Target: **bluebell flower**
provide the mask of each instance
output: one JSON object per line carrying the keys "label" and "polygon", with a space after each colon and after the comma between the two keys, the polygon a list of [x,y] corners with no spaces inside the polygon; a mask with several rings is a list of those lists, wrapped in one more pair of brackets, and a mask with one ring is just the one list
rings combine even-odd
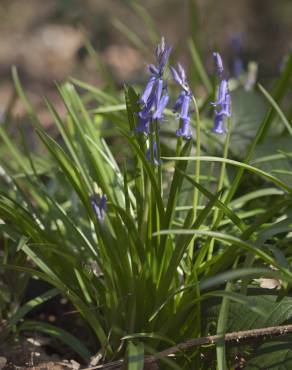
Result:
{"label": "bluebell flower", "polygon": [[235,59],[234,57],[232,68],[232,72],[234,77],[238,77],[239,76],[243,73],[244,69],[243,62],[241,58],[240,57],[236,57]]}
{"label": "bluebell flower", "polygon": [[212,103],[215,108],[215,115],[213,132],[220,134],[226,134],[226,129],[224,123],[225,117],[231,117],[231,99],[228,86],[228,81],[222,77],[223,69],[223,65],[222,60],[219,54],[217,53],[213,53],[213,57],[216,54],[216,69],[218,74],[218,69],[220,66],[220,75],[219,73],[220,80],[217,99],[216,103]]}
{"label": "bluebell flower", "polygon": [[144,91],[140,98],[140,103],[143,105],[141,110],[138,114],[139,119],[136,131],[144,133],[149,136],[150,130],[150,126],[153,119],[162,120],[163,118],[163,112],[168,102],[169,98],[167,90],[164,86],[163,77],[164,71],[169,58],[171,52],[171,48],[165,44],[164,38],[162,38],[161,43],[157,46],[156,51],[156,65],[149,65],[149,69],[151,76],[148,81]]}
{"label": "bluebell flower", "polygon": [[224,80],[221,80],[219,85],[217,101],[213,103],[211,103],[214,107],[220,106],[224,103],[226,95],[229,93],[228,86],[228,82],[226,79],[222,79]]}
{"label": "bluebell flower", "polygon": [[147,104],[145,104],[138,114],[139,119],[138,124],[135,131],[139,132],[144,133],[148,135],[150,132],[150,124],[152,120],[152,107],[154,106],[155,96],[153,94],[148,97]]}
{"label": "bluebell flower", "polygon": [[162,37],[161,42],[158,46],[157,45],[156,52],[157,65],[156,67],[158,71],[159,76],[162,77],[172,49],[170,46],[166,45],[164,37]]}
{"label": "bluebell flower", "polygon": [[176,131],[176,135],[189,139],[192,137],[192,133],[190,123],[190,116],[191,112],[189,111],[192,94],[190,88],[187,81],[186,74],[182,66],[179,63],[177,69],[171,66],[171,72],[174,80],[182,89],[178,96],[172,111],[178,113],[178,117],[180,120],[180,128]]}
{"label": "bluebell flower", "polygon": [[100,194],[93,194],[95,195],[91,196],[91,202],[93,209],[98,221],[102,223],[104,222],[105,213],[106,209],[106,203],[107,199],[105,194],[104,193],[101,197]]}
{"label": "bluebell flower", "polygon": [[174,80],[186,93],[191,94],[191,92],[187,81],[186,74],[184,69],[180,63],[178,63],[177,67],[177,71],[174,67],[170,67],[172,75]]}
{"label": "bluebell flower", "polygon": [[152,117],[150,114],[148,117],[140,117],[136,129],[137,132],[147,134],[147,136],[150,132],[150,124]]}
{"label": "bluebell flower", "polygon": [[177,113],[180,109],[183,103],[183,101],[187,93],[185,92],[187,91],[182,90],[178,96],[174,106],[172,110],[175,113]]}
{"label": "bluebell flower", "polygon": [[176,132],[176,136],[180,136],[186,138],[186,139],[190,139],[192,136],[192,132],[190,124],[190,118],[189,116],[181,119],[181,123],[180,127]]}
{"label": "bluebell flower", "polygon": [[213,132],[217,134],[222,135],[226,133],[226,129],[224,123],[224,116],[215,112],[215,116],[214,123]]}
{"label": "bluebell flower", "polygon": [[163,112],[167,105],[169,100],[169,96],[167,90],[166,91],[164,95],[163,95],[157,103],[156,110],[153,115],[153,119],[162,120],[163,118]]}
{"label": "bluebell flower", "polygon": [[217,108],[215,111],[215,115],[213,132],[217,133],[218,134],[224,134],[226,133],[226,129],[224,123],[224,118],[226,117],[230,117],[231,115],[231,100],[229,91],[227,89],[227,91],[223,99],[220,104],[215,103],[217,107],[220,106],[220,110],[218,112]]}
{"label": "bluebell flower", "polygon": [[241,53],[242,49],[242,35],[239,33],[235,33],[234,35],[233,33],[230,39],[231,46],[233,50],[237,55]]}
{"label": "bluebell flower", "polygon": [[232,62],[232,73],[234,77],[237,77],[241,75],[244,69],[243,64],[242,57],[241,59],[242,49],[242,38],[240,34],[233,34],[230,41],[231,41],[231,46],[233,50],[234,54]]}
{"label": "bluebell flower", "polygon": [[140,99],[140,102],[143,104],[147,104],[147,102],[149,98],[151,93],[152,93],[154,86],[157,81],[157,79],[155,75],[151,76],[142,95]]}
{"label": "bluebell flower", "polygon": [[223,75],[224,69],[222,59],[219,53],[217,52],[213,52],[213,56],[215,64],[216,71],[219,77],[221,77]]}

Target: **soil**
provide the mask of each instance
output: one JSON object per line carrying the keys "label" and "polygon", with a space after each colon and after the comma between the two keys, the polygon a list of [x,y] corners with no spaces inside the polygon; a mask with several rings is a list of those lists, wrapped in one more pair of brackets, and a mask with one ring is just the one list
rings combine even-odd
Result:
{"label": "soil", "polygon": [[39,335],[32,337],[22,338],[21,342],[10,342],[0,351],[0,370],[19,370],[23,369],[38,370],[62,370],[66,369],[77,370],[82,366],[76,361],[72,359],[70,360],[61,360],[59,353],[52,353],[52,349],[50,346],[49,339]]}

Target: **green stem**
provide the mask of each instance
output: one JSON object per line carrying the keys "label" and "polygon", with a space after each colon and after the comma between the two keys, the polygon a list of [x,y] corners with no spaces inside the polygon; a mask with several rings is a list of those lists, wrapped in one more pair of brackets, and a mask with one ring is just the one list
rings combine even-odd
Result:
{"label": "green stem", "polygon": [[[160,140],[159,133],[158,122],[159,121],[155,120],[155,138],[157,149],[157,158],[159,163],[157,166],[157,173],[158,185],[160,192],[161,196],[162,194],[162,172],[160,160],[161,156]],[[162,197],[163,199],[163,196]]]}
{"label": "green stem", "polygon": [[[227,159],[230,142],[231,132],[231,120],[232,119],[228,118],[227,123],[227,133],[225,143],[224,142],[223,157],[225,159]],[[223,162],[221,167],[218,184],[217,187],[217,193],[222,190],[225,178],[226,164],[227,163]],[[217,224],[218,216],[221,217],[220,213],[219,208],[215,208],[213,216],[213,228],[215,228]],[[216,241],[212,238],[210,242],[210,244],[208,252],[207,260],[209,260],[212,258],[214,246],[214,241]]]}
{"label": "green stem", "polygon": [[[201,137],[200,122],[200,118],[198,106],[194,96],[192,96],[193,102],[195,107],[196,123],[196,156],[200,158],[201,152]],[[197,213],[198,197],[199,193],[197,188],[195,188],[194,193],[194,220],[196,219]],[[195,169],[195,180],[198,184],[199,183],[200,179],[200,161],[199,158],[196,162]]]}
{"label": "green stem", "polygon": [[[159,129],[158,122],[159,121],[155,120],[155,138],[157,150],[157,158],[158,162],[157,167],[157,176],[158,188],[160,192],[162,199],[163,199],[162,175],[162,166],[160,160],[161,162],[161,149],[160,144]],[[156,232],[159,232],[161,227],[161,220],[160,220],[158,208],[155,205],[156,218],[155,216],[156,222]],[[159,248],[160,242],[160,235],[157,239],[156,237],[156,242],[157,248]]]}
{"label": "green stem", "polygon": [[[227,370],[226,357],[225,341],[224,336],[226,332],[226,328],[228,320],[229,309],[230,301],[227,297],[224,297],[221,304],[218,318],[217,327],[217,335],[222,336],[222,338],[218,341],[216,345],[217,365],[217,370]],[[232,292],[234,283],[230,281],[226,283],[225,292]],[[234,263],[232,268],[235,269],[238,264],[239,258],[237,257]]]}
{"label": "green stem", "polygon": [[177,138],[176,152],[176,156],[179,157],[180,155],[181,150],[182,146],[182,138],[181,136]]}
{"label": "green stem", "polygon": [[[201,135],[200,120],[200,116],[198,106],[195,98],[192,94],[192,98],[194,105],[195,109],[196,121],[196,156],[200,158],[201,152]],[[199,197],[199,192],[197,188],[194,189],[193,204],[194,208],[193,215],[193,220],[194,222],[197,217],[197,212]],[[195,164],[195,180],[198,184],[200,181],[200,160],[198,159]],[[190,250],[190,257],[192,260],[193,254],[193,247],[191,247]]]}

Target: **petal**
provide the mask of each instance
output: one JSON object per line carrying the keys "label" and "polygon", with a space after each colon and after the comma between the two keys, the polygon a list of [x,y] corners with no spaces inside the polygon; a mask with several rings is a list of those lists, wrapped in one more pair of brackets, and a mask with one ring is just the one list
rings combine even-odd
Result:
{"label": "petal", "polygon": [[233,66],[232,71],[233,69],[233,75],[236,77],[240,76],[243,72],[243,62],[241,58],[237,57],[233,62]]}
{"label": "petal", "polygon": [[228,117],[232,116],[231,115],[231,98],[229,93],[227,93],[225,97],[225,98],[222,109],[224,115],[226,115]]}
{"label": "petal", "polygon": [[163,86],[163,81],[164,80],[161,79],[157,80],[157,82],[155,86],[155,105],[157,109],[159,102],[161,98]]}
{"label": "petal", "polygon": [[181,124],[180,128],[176,131],[176,136],[181,136],[187,139],[190,139],[192,136],[192,131],[190,125],[190,117],[188,117],[186,118],[181,120]]}
{"label": "petal", "polygon": [[186,119],[188,116],[188,112],[189,108],[190,98],[189,94],[186,94],[183,98],[182,106],[181,107],[180,118],[182,119]]}
{"label": "petal", "polygon": [[215,63],[216,70],[218,75],[221,76],[224,70],[223,66],[222,59],[219,53],[215,52],[213,52],[213,56]]}
{"label": "petal", "polygon": [[140,119],[136,128],[136,132],[143,133],[145,133],[147,136],[150,132],[150,126],[151,118],[147,117],[145,118],[140,118]]}
{"label": "petal", "polygon": [[153,89],[153,87],[156,81],[156,77],[155,76],[151,76],[149,80],[143,93],[141,97],[140,98],[140,102],[144,104],[146,104],[147,101]]}
{"label": "petal", "polygon": [[139,117],[143,119],[144,119],[148,118],[151,114],[151,110],[154,105],[155,98],[154,94],[151,94],[146,103],[146,104],[141,110],[138,114]]}
{"label": "petal", "polygon": [[178,111],[181,107],[185,96],[186,94],[187,93],[183,90],[182,90],[179,95],[177,99],[173,108],[173,112],[178,112]]}
{"label": "petal", "polygon": [[171,66],[170,69],[174,80],[178,85],[182,86],[183,84],[183,82],[180,77],[179,74],[174,67]]}
{"label": "petal", "polygon": [[169,57],[171,53],[172,48],[170,46],[166,45],[164,38],[162,38],[161,43],[161,44],[157,46],[156,51],[156,55],[159,71],[160,75],[162,75],[164,71],[164,69],[168,61]]}
{"label": "petal", "polygon": [[166,46],[163,52],[159,62],[159,65],[161,73],[162,73],[167,63],[171,53],[172,49],[172,47],[168,46]]}
{"label": "petal", "polygon": [[180,63],[178,63],[178,69],[181,79],[184,85],[186,82],[186,74],[184,69]]}
{"label": "petal", "polygon": [[231,37],[231,46],[234,51],[236,54],[240,54],[242,50],[242,38],[241,34],[233,34]]}
{"label": "petal", "polygon": [[159,120],[163,118],[163,112],[166,107],[169,100],[169,97],[168,93],[165,93],[160,100],[156,110],[154,114],[153,115],[153,119],[157,119]]}
{"label": "petal", "polygon": [[106,204],[106,197],[103,193],[102,197],[98,194],[94,194],[91,198],[91,202],[94,212],[96,216],[97,220],[103,222],[104,220]]}
{"label": "petal", "polygon": [[218,96],[218,104],[222,104],[225,99],[226,94],[228,94],[228,83],[225,79],[220,82]]}
{"label": "petal", "polygon": [[103,211],[104,209],[105,211],[106,207],[107,198],[105,194],[103,194],[100,201],[100,207]]}
{"label": "petal", "polygon": [[151,64],[148,66],[150,72],[155,75],[158,75],[159,73],[159,71],[155,65]]}
{"label": "petal", "polygon": [[221,135],[226,133],[226,131],[224,125],[224,116],[220,114],[217,114],[215,113],[214,127],[213,130],[214,133],[219,134]]}

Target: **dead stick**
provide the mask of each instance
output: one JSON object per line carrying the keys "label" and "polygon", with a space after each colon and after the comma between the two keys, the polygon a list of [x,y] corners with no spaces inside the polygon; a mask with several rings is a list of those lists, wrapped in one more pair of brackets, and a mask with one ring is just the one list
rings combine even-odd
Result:
{"label": "dead stick", "polygon": [[[174,354],[182,350],[190,348],[195,346],[199,346],[207,344],[212,344],[216,343],[224,338],[225,341],[230,341],[239,340],[247,338],[257,337],[267,335],[281,335],[292,332],[292,325],[286,325],[282,326],[278,326],[234,332],[223,335],[216,335],[198,338],[188,340],[184,342],[152,355],[145,356],[144,363],[150,363],[155,362],[161,358],[169,356]],[[113,362],[83,369],[83,370],[106,369],[113,369],[117,367],[122,365],[123,360]]]}

